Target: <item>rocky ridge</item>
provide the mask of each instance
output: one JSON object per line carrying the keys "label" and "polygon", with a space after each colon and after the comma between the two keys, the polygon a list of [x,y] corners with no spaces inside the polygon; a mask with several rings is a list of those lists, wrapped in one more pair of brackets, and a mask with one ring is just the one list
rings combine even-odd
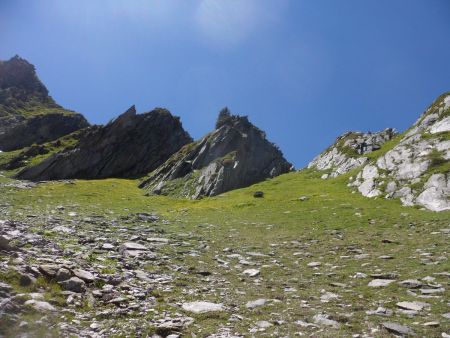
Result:
{"label": "rocky ridge", "polygon": [[149,193],[181,196],[195,199],[205,196],[214,196],[230,190],[248,186],[268,178],[277,176],[290,171],[293,166],[285,160],[280,150],[266,139],[265,133],[250,123],[247,117],[231,115],[226,107],[220,114],[216,125],[217,129],[200,140],[187,145],[175,154],[165,163],[153,172],[141,183],[141,187],[147,189]]}
{"label": "rocky ridge", "polygon": [[114,120],[104,126],[94,126],[84,133],[75,145],[68,147],[33,166],[24,169],[18,173],[17,178],[35,181],[65,179],[69,178],[88,179],[115,177],[138,177],[154,170],[184,145],[192,141],[188,133],[184,130],[178,117],[172,116],[169,111],[159,108],[144,114],[137,114],[134,105],[131,108]]}
{"label": "rocky ridge", "polygon": [[347,132],[337,138],[335,143],[315,158],[308,164],[308,168],[328,172],[323,175],[323,178],[336,177],[348,172],[353,169],[360,167],[369,161],[369,158],[365,155],[381,148],[384,143],[390,140],[397,135],[396,129],[388,128],[383,131],[373,133],[371,132],[364,133],[360,132]]}
{"label": "rocky ridge", "polygon": [[417,204],[434,211],[450,210],[450,169],[449,165],[450,155],[450,92],[438,98],[422,115],[406,133],[395,147],[379,157],[374,161],[365,165],[355,178],[351,181],[350,186],[356,187],[361,194],[368,197],[384,196],[388,198],[400,198],[403,204],[409,206]]}
{"label": "rocky ridge", "polygon": [[[355,177],[350,178],[349,187],[355,187],[363,196],[370,197],[400,198],[405,206],[420,205],[430,210],[441,211],[450,209],[450,169],[449,165],[450,153],[450,93],[440,96],[422,115],[410,129],[400,136],[395,130],[390,128],[380,132],[372,133],[349,132],[338,137],[335,143],[308,164],[308,168],[323,171],[322,179],[334,177],[347,173],[351,170],[361,168]],[[392,143],[386,148],[385,144],[388,140]],[[371,153],[377,150],[380,152]]]}
{"label": "rocky ridge", "polygon": [[[58,105],[48,93],[47,89],[37,77],[35,67],[22,58],[16,56],[7,61],[0,61],[0,150],[7,151],[18,149],[31,145],[35,143],[39,144],[56,139],[77,130],[87,127],[88,123],[82,115],[67,110]],[[21,135],[20,139],[17,135]]]}

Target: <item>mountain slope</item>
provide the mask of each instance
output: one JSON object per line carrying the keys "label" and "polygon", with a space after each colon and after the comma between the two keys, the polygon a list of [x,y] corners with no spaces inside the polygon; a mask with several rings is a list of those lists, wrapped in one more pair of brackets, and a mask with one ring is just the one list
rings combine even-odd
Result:
{"label": "mountain slope", "polygon": [[384,196],[388,198],[399,197],[404,205],[411,205],[418,204],[435,211],[450,210],[450,92],[442,95],[430,106],[407,132],[396,146],[371,163],[366,165],[350,185],[357,187],[359,192],[368,197]]}
{"label": "mountain slope", "polygon": [[215,130],[200,140],[186,146],[176,153],[165,163],[151,174],[141,183],[141,187],[155,194],[182,196],[196,199],[203,196],[214,196],[230,190],[245,187],[268,178],[277,176],[290,171],[292,165],[285,160],[280,150],[265,138],[265,133],[257,128],[248,121],[247,117],[232,116],[226,108],[220,114]]}
{"label": "mountain slope", "polygon": [[383,144],[392,139],[398,134],[393,128],[388,128],[383,131],[373,133],[349,132],[345,133],[337,138],[335,143],[315,158],[308,164],[308,168],[325,171],[323,178],[336,177],[356,168],[360,167],[370,160],[367,155],[381,148]]}
{"label": "mountain slope", "polygon": [[17,178],[32,180],[49,180],[73,178],[80,178],[87,179],[113,177],[132,177],[141,176],[155,169],[184,145],[192,141],[188,133],[184,131],[179,118],[173,116],[165,109],[156,109],[151,112],[137,115],[134,106],[126,112],[105,126],[94,126],[82,135],[79,141],[75,144],[47,158],[36,165],[26,168],[18,173]]}
{"label": "mountain slope", "polygon": [[48,93],[47,89],[37,77],[35,67],[22,58],[16,56],[8,61],[0,61],[0,150],[9,151],[25,147],[35,143],[39,144],[56,139],[77,130],[87,127],[88,123],[82,115],[67,110],[58,105]]}

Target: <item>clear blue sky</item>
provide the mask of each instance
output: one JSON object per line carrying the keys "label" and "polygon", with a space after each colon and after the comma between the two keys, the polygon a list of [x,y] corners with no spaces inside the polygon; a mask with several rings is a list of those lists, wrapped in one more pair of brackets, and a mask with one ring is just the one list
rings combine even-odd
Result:
{"label": "clear blue sky", "polygon": [[105,123],[135,103],[139,112],[149,111],[156,106],[166,107],[181,118],[184,126],[194,138],[200,137],[212,129],[219,110],[226,105],[235,113],[246,115],[258,126],[266,131],[270,140],[278,144],[288,159],[300,168],[325,148],[341,133],[350,130],[373,131],[389,127],[403,130],[416,120],[421,112],[442,92],[450,90],[450,0],[142,0],[0,0],[0,59],[8,59],[17,53],[37,66],[38,74],[59,104],[82,113],[93,123]]}

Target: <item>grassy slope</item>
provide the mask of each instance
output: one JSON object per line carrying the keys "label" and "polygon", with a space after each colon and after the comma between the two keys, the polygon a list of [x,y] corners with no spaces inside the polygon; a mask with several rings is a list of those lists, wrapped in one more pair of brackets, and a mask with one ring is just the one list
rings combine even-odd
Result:
{"label": "grassy slope", "polygon": [[[438,213],[402,207],[399,201],[366,198],[352,193],[346,186],[349,174],[335,179],[321,180],[318,174],[307,171],[285,175],[250,187],[227,193],[221,196],[198,201],[178,200],[160,196],[145,197],[143,191],[138,189],[136,181],[112,179],[93,181],[57,182],[42,184],[30,190],[17,190],[13,188],[1,188],[0,202],[13,204],[12,214],[18,218],[31,214],[50,214],[58,204],[70,206],[82,215],[101,214],[113,218],[132,212],[155,211],[172,221],[167,227],[168,232],[191,232],[207,241],[211,249],[201,258],[179,255],[175,261],[196,268],[204,268],[230,283],[226,290],[232,290],[230,296],[247,319],[236,323],[236,328],[245,327],[249,320],[272,320],[270,313],[278,312],[290,320],[286,328],[290,333],[308,330],[293,324],[293,319],[308,320],[321,310],[347,322],[340,335],[347,336],[349,332],[369,331],[383,321],[392,320],[410,325],[415,331],[431,337],[445,331],[446,325],[440,314],[450,311],[441,298],[423,300],[433,305],[424,317],[409,318],[403,315],[399,318],[367,317],[364,311],[376,309],[380,305],[394,309],[397,301],[421,300],[408,295],[405,289],[395,284],[379,290],[367,287],[368,279],[353,279],[349,277],[357,273],[395,272],[400,275],[399,280],[424,277],[449,270],[447,239],[439,230],[448,226],[449,212]],[[278,263],[262,270],[262,283],[257,285],[232,270],[225,270],[216,263],[215,256],[224,257],[222,250],[227,246],[240,253],[255,251],[273,254]],[[263,310],[251,311],[243,307],[246,301],[262,297],[282,300]],[[199,316],[196,321],[207,332],[212,332],[225,319],[220,316]],[[179,275],[179,285],[201,288],[202,280],[198,277]],[[342,297],[338,302],[320,303],[320,289],[338,293]],[[177,301],[184,287],[178,285],[173,292],[163,296],[167,303]],[[351,248],[359,249],[370,255],[361,261],[352,257]],[[425,328],[418,324],[433,320],[441,321],[441,328]],[[320,261],[323,265],[317,271],[306,266],[310,261]],[[255,190],[265,191],[265,198],[255,199],[252,195]],[[330,282],[340,282],[349,285],[344,289],[331,287]],[[221,301],[221,297],[217,294],[205,296],[208,300]],[[284,293],[286,286],[298,290],[293,293]],[[382,254],[395,257],[389,260],[379,259]],[[302,202],[297,199],[304,194],[310,199]],[[310,257],[304,255],[294,256],[295,252],[308,252]],[[196,294],[191,297],[196,300],[204,296]],[[383,243],[382,239],[389,239],[395,243]],[[438,282],[446,282],[444,277],[437,277]],[[355,313],[349,318],[344,318],[346,313]],[[420,255],[431,252],[430,257]],[[325,331],[321,336],[329,336]]]}

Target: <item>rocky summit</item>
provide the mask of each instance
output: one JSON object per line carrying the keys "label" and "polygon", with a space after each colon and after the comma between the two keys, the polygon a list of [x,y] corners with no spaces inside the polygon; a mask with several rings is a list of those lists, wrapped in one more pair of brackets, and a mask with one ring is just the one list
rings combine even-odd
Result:
{"label": "rocky summit", "polygon": [[265,133],[250,123],[247,117],[231,115],[227,108],[220,112],[216,125],[216,130],[197,141],[187,145],[177,152],[165,163],[151,174],[141,183],[141,187],[147,189],[149,193],[180,196],[196,199],[203,196],[215,196],[227,191],[247,186],[290,171],[293,166],[285,160],[280,150],[272,143],[267,140]]}
{"label": "rocky summit", "polygon": [[58,105],[48,93],[47,89],[37,77],[34,66],[22,58],[16,56],[7,61],[0,61],[0,150],[7,151],[18,149],[35,144],[39,144],[57,139],[74,131],[87,127],[88,123],[82,115],[67,110]]}
{"label": "rocky summit", "polygon": [[18,173],[17,178],[35,181],[65,179],[73,178],[88,179],[114,177],[136,177],[141,176],[155,169],[184,145],[192,141],[189,135],[183,128],[179,119],[171,115],[169,111],[159,108],[144,114],[136,114],[135,106],[133,106],[117,118],[106,125],[93,127],[81,137],[79,141],[33,166],[24,169]]}

